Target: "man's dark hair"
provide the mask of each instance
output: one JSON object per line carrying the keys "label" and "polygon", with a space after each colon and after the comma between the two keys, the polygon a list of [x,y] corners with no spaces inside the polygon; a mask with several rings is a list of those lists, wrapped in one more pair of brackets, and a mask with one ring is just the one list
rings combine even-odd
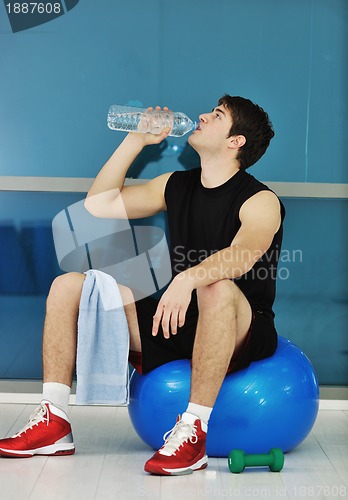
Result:
{"label": "man's dark hair", "polygon": [[250,100],[242,97],[225,94],[218,102],[219,106],[223,105],[231,112],[232,120],[232,125],[228,137],[236,135],[242,135],[246,138],[246,142],[239,150],[237,156],[241,169],[246,169],[258,161],[263,155],[267,149],[271,140],[274,136],[274,131],[267,113],[259,106],[255,104]]}

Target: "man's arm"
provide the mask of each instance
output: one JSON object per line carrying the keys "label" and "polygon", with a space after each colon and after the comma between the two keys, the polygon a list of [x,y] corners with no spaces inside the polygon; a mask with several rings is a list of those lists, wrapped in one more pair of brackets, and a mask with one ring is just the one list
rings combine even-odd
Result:
{"label": "man's arm", "polygon": [[241,207],[239,216],[241,222],[241,226],[230,246],[211,255],[199,264],[180,273],[176,278],[190,281],[194,289],[211,284],[222,279],[232,279],[237,278],[249,271],[268,249],[272,242],[274,235],[278,231],[281,222],[280,207],[279,201],[275,194],[269,191],[261,191],[247,200]]}
{"label": "man's arm", "polygon": [[211,255],[199,264],[184,271],[176,276],[160,299],[154,318],[152,335],[157,335],[159,326],[162,323],[165,338],[169,338],[168,324],[175,333],[178,325],[180,327],[184,324],[187,309],[190,302],[193,289],[209,285],[220,280],[237,278],[249,271],[253,266],[269,248],[275,234],[278,230],[281,222],[280,205],[278,198],[270,191],[263,191],[258,193],[245,202],[241,208],[239,215],[241,222],[241,226],[230,246]]}
{"label": "man's arm", "polygon": [[136,133],[129,133],[100,171],[88,192],[85,202],[85,207],[93,216],[107,218],[140,218],[153,215],[165,209],[164,191],[166,183],[171,173],[161,175],[144,184],[133,186],[124,186],[126,174],[132,163],[146,145],[159,144],[168,136],[170,129],[165,129],[160,135]]}

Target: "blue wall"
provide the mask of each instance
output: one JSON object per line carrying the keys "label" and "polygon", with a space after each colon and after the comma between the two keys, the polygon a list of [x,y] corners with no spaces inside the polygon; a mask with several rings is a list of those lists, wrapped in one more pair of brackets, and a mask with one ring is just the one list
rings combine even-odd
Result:
{"label": "blue wall", "polygon": [[[13,34],[6,16],[4,4],[0,3],[0,66],[1,70],[0,175],[17,175],[93,177],[123,135],[107,130],[105,123],[109,104],[138,100],[147,105],[158,104],[184,111],[194,118],[213,107],[218,97],[225,92],[250,97],[266,109],[273,120],[277,135],[267,156],[259,165],[260,178],[277,181],[348,182],[348,171],[344,162],[344,137],[347,121],[347,100],[345,94],[348,84],[346,52],[347,42],[348,2],[344,0],[218,0],[179,0],[172,2],[161,0],[132,0],[125,2],[114,0],[81,0],[73,10],[55,20],[32,29]],[[180,166],[174,157],[169,166],[167,161],[148,166],[141,174],[145,176]]]}
{"label": "blue wall", "polygon": [[[347,44],[348,4],[347,0],[222,0],[215,2],[200,0],[168,2],[161,0],[100,1],[80,0],[76,7],[54,21],[17,33],[12,33],[4,3],[0,3],[0,175],[30,176],[94,177],[125,135],[107,129],[106,116],[110,104],[139,101],[146,105],[161,104],[185,112],[193,118],[213,107],[218,97],[226,92],[251,98],[267,110],[277,133],[266,155],[250,172],[265,181],[348,183],[348,171],[344,157],[348,108],[346,90],[348,86],[346,50]],[[301,250],[302,260],[285,264],[291,270],[288,280],[280,280],[276,308],[279,331],[302,346],[315,365],[322,383],[348,384],[346,327],[347,321],[347,235],[346,231],[347,201],[286,199],[287,213],[284,250]],[[15,344],[20,352],[0,359],[0,378],[33,378],[42,376],[39,349],[44,301],[42,291],[46,285],[36,288],[38,303],[27,295],[22,320],[4,315],[17,307],[14,295],[0,295],[0,312],[5,321],[0,322],[0,340],[9,353]],[[81,195],[64,195],[3,193],[0,197],[0,224],[5,227],[9,220],[17,230],[9,235],[24,244],[25,260],[32,259],[33,247],[23,236],[23,228],[34,227],[44,218],[44,226],[59,211]],[[149,178],[164,172],[193,166],[198,159],[186,145],[186,137],[179,139],[170,138],[161,148],[152,147],[143,152],[130,171],[131,176]],[[25,362],[25,354],[29,340],[25,327],[30,315],[33,327],[35,362]],[[57,275],[56,263],[51,265],[49,276]],[[6,255],[3,232],[2,251]],[[160,217],[153,223],[164,223]]]}

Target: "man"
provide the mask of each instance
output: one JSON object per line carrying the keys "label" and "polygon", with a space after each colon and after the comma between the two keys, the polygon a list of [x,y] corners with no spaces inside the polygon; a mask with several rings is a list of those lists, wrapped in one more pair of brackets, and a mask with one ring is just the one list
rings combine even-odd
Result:
{"label": "man", "polygon": [[[283,207],[275,194],[245,171],[264,154],[274,134],[268,115],[258,106],[243,98],[224,95],[212,112],[200,115],[200,126],[189,136],[189,144],[200,154],[201,168],[163,174],[142,185],[123,187],[126,173],[133,161],[147,144],[158,144],[166,138],[170,130],[166,128],[160,135],[129,133],[98,174],[88,194],[85,206],[96,217],[124,217],[124,208],[129,219],[150,216],[163,210],[167,211],[171,245],[172,280],[159,301],[151,297],[134,302],[131,289],[120,286],[130,333],[130,362],[143,374],[164,363],[181,358],[192,359],[191,393],[188,408],[178,420],[162,448],[144,465],[147,472],[163,475],[187,474],[205,468],[208,462],[205,450],[206,436],[209,418],[225,375],[249,365],[251,361],[264,358],[274,353],[277,343],[272,306],[275,296],[275,275],[282,237]],[[69,420],[66,414],[76,358],[77,320],[84,275],[69,273],[55,279],[48,296],[43,342],[43,359],[44,373],[43,402],[22,431],[11,438],[0,441],[0,454],[7,456],[31,456],[35,454],[71,454],[75,452]]]}

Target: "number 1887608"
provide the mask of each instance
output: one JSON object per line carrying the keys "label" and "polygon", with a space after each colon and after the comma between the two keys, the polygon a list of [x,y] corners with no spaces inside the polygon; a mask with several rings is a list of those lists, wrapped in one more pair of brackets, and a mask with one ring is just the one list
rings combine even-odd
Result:
{"label": "number 1887608", "polygon": [[9,14],[50,14],[52,13],[57,14],[61,13],[62,8],[60,3],[56,2],[57,3],[36,3],[32,2],[28,3],[20,3],[17,2],[13,3],[9,3],[5,5]]}

